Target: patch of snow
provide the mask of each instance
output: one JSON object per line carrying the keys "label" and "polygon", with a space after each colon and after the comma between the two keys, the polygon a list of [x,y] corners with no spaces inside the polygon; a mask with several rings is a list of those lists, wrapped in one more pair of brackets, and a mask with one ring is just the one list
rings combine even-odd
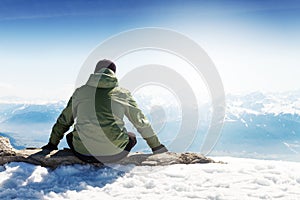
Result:
{"label": "patch of snow", "polygon": [[248,127],[248,125],[246,121],[242,118],[240,119],[241,121],[245,126],[246,127]]}
{"label": "patch of snow", "polygon": [[27,104],[23,104],[21,107],[17,108],[16,109],[12,111],[12,114],[16,113],[18,111],[24,110],[29,106]]}
{"label": "patch of snow", "polygon": [[43,167],[39,166],[32,172],[32,173],[30,177],[28,178],[27,179],[22,185],[23,186],[25,186],[30,183],[37,183],[42,182],[44,178],[48,173],[47,169]]}
{"label": "patch of snow", "polygon": [[298,154],[300,153],[296,150],[294,149],[300,148],[300,145],[296,140],[294,144],[292,143],[283,142],[284,145],[291,151],[296,154]]}
{"label": "patch of snow", "polygon": [[255,92],[250,94],[242,95],[227,95],[227,112],[239,118],[243,114],[247,113],[248,114],[260,115],[269,114],[273,114],[276,116],[281,114],[285,114],[300,115],[300,98],[296,97],[298,96],[297,92],[283,93],[265,93]]}
{"label": "patch of snow", "polygon": [[77,199],[79,200],[86,199],[173,199],[183,200],[185,199],[221,199],[225,200],[238,199],[300,199],[300,163],[294,162],[261,160],[241,158],[225,157],[216,157],[213,159],[228,162],[228,164],[208,164],[178,165],[150,167],[138,166],[119,166],[100,168],[78,165],[61,167],[53,171],[39,166],[35,166],[23,163],[10,163],[0,170],[0,199],[10,199],[14,198],[19,199]]}

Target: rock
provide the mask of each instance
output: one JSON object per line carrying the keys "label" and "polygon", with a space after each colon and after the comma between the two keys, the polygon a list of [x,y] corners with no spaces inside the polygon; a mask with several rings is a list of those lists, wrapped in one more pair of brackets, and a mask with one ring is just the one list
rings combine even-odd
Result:
{"label": "rock", "polygon": [[[0,165],[12,162],[25,162],[46,167],[55,168],[62,165],[83,164],[89,164],[82,161],[75,156],[70,149],[56,150],[51,152],[40,149],[31,148],[29,149],[17,150],[12,147],[8,138],[2,137],[0,135]],[[176,164],[185,164],[208,163],[216,163],[215,161],[200,154],[194,153],[176,153],[170,152],[158,154],[145,154],[137,152],[138,153],[131,153],[125,158],[115,163],[124,165],[133,164],[139,166],[160,166]],[[103,164],[96,163],[92,165],[100,166]]]}
{"label": "rock", "polygon": [[15,155],[15,152],[13,148],[10,143],[9,139],[4,137],[0,136],[0,155],[3,156]]}

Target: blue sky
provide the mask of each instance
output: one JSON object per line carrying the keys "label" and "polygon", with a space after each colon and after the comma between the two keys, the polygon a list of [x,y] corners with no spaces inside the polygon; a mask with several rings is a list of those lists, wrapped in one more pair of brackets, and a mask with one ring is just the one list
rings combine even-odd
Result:
{"label": "blue sky", "polygon": [[133,28],[154,27],[168,28],[183,33],[200,44],[216,64],[225,86],[226,93],[261,90],[266,91],[279,91],[299,89],[300,62],[298,56],[300,52],[300,1],[187,1],[180,0],[171,1],[121,0],[113,1],[71,0],[67,1],[23,0],[0,0],[0,97],[9,96],[19,96],[28,98],[65,99],[71,94],[79,69],[86,58],[94,48],[108,37]]}

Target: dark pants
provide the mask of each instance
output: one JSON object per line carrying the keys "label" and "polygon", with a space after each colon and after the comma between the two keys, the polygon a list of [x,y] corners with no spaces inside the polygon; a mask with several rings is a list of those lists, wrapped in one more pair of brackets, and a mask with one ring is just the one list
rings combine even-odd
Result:
{"label": "dark pants", "polygon": [[125,148],[121,153],[115,155],[109,156],[91,156],[83,155],[75,151],[72,141],[73,141],[73,134],[72,132],[68,134],[67,133],[66,138],[67,142],[70,148],[74,154],[76,156],[81,160],[85,162],[92,163],[109,163],[118,161],[122,159],[127,156],[130,151],[136,144],[137,143],[136,136],[134,133],[130,132],[127,133],[129,137],[129,142]]}

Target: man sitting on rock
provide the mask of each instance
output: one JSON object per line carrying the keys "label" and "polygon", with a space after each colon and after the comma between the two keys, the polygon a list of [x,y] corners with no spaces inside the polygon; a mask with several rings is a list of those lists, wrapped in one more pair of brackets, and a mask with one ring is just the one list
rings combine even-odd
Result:
{"label": "man sitting on rock", "polygon": [[127,131],[123,119],[125,115],[135,127],[145,140],[154,153],[160,153],[168,151],[165,146],[161,144],[150,124],[142,112],[138,107],[130,92],[127,90],[118,86],[118,81],[115,75],[116,70],[116,66],[112,61],[106,60],[100,60],[97,64],[93,74],[91,74],[89,79],[85,85],[75,90],[67,105],[58,118],[56,123],[53,127],[48,144],[42,147],[43,150],[57,150],[58,144],[70,127],[74,124],[74,130],[66,136],[67,142],[71,149],[78,158],[86,162],[112,162],[117,161],[127,156],[131,149],[135,146],[137,142],[135,134]]}

